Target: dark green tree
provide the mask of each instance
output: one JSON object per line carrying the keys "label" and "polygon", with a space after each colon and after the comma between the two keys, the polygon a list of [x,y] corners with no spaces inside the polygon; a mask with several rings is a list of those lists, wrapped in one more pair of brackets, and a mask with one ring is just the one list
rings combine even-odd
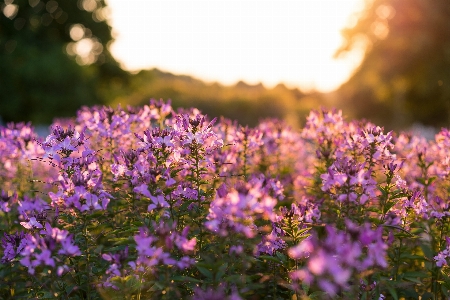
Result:
{"label": "dark green tree", "polygon": [[365,8],[358,16],[358,20],[353,27],[343,30],[345,41],[337,56],[362,46],[365,51],[365,56],[360,66],[347,83],[341,86],[338,93],[345,106],[353,108],[356,117],[363,117],[385,125],[389,128],[403,128],[417,122],[427,125],[440,126],[449,126],[450,119],[450,1],[446,0],[366,0]]}
{"label": "dark green tree", "polygon": [[50,123],[54,117],[72,116],[80,106],[101,103],[105,101],[102,89],[114,80],[126,80],[127,75],[108,51],[108,44],[113,41],[110,27],[107,22],[107,6],[103,0],[4,0],[4,4],[0,4],[0,115],[4,121],[32,121],[36,123]]}

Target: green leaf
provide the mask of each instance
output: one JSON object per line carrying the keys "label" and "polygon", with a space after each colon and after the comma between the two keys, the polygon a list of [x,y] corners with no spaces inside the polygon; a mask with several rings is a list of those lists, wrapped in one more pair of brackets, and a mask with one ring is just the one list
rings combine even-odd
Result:
{"label": "green leaf", "polygon": [[283,254],[279,252],[276,252],[276,256],[280,259],[281,262],[285,263],[287,260],[287,259],[286,255]]}
{"label": "green leaf", "polygon": [[325,292],[318,291],[314,292],[308,296],[311,300],[318,299],[324,299],[328,294]]}
{"label": "green leaf", "polygon": [[389,292],[393,298],[394,300],[398,300],[398,296],[396,290],[392,287],[391,283],[387,282],[387,285],[386,285]]}
{"label": "green leaf", "polygon": [[213,275],[211,271],[203,267],[196,265],[196,267],[200,273],[201,273],[207,278],[211,280],[213,280]]}
{"label": "green leaf", "polygon": [[217,282],[221,280],[221,279],[225,273],[227,269],[228,265],[228,263],[225,263],[223,264],[219,267],[218,272],[217,272],[215,277],[215,281],[217,281]]}
{"label": "green leaf", "polygon": [[425,256],[419,255],[415,255],[408,253],[402,253],[400,256],[400,258],[405,259],[412,259],[421,261],[426,260],[424,257]]}
{"label": "green leaf", "polygon": [[131,236],[124,238],[113,238],[108,241],[114,242],[114,245],[129,245],[131,241],[132,243],[133,241],[133,237]]}
{"label": "green leaf", "polygon": [[385,198],[387,194],[386,188],[382,186],[378,186],[378,190],[382,193],[383,198]]}
{"label": "green leaf", "polygon": [[[408,237],[415,236],[409,232],[401,227],[399,226],[383,224],[382,226],[395,229],[399,230],[404,233],[405,233],[410,236],[406,236],[406,237],[410,238]],[[402,237],[406,235],[401,235]],[[394,235],[396,236],[399,234]]]}
{"label": "green leaf", "polygon": [[411,228],[410,232],[415,235],[418,235],[424,232],[424,229],[422,228]]}
{"label": "green leaf", "polygon": [[111,253],[117,251],[123,250],[129,245],[117,245],[119,246],[115,246],[110,248],[106,251],[104,252],[107,253]]}
{"label": "green leaf", "polygon": [[402,274],[406,277],[425,278],[429,276],[426,272],[416,271],[412,271],[410,272],[405,272]]}
{"label": "green leaf", "polygon": [[302,284],[302,288],[305,293],[308,294],[310,287],[307,283],[303,281]]}
{"label": "green leaf", "polygon": [[50,292],[40,292],[39,294],[39,298],[37,299],[53,299],[56,297]]}
{"label": "green leaf", "polygon": [[263,255],[259,256],[259,258],[264,260],[264,262],[267,260],[272,261],[278,263],[280,263],[280,259],[279,258],[267,255]]}
{"label": "green leaf", "polygon": [[433,300],[434,297],[432,293],[428,292],[426,292],[421,296],[421,300]]}
{"label": "green leaf", "polygon": [[417,278],[404,276],[404,278],[402,279],[409,281],[419,284],[422,284],[422,282],[418,279]]}
{"label": "green leaf", "polygon": [[426,179],[422,177],[416,177],[416,181],[422,184],[422,185],[426,185]]}
{"label": "green leaf", "polygon": [[69,285],[71,286],[67,286],[65,289],[66,294],[69,295],[73,292],[76,287],[76,285]]}
{"label": "green leaf", "polygon": [[434,256],[433,252],[431,248],[428,244],[421,244],[420,246],[426,258],[430,259],[431,260],[432,260]]}
{"label": "green leaf", "polygon": [[164,289],[164,286],[158,282],[154,282],[154,283],[149,290],[150,291],[159,291]]}
{"label": "green leaf", "polygon": [[383,214],[386,214],[396,203],[396,201],[387,201],[387,202],[384,207],[384,211]]}
{"label": "green leaf", "polygon": [[189,276],[176,276],[172,278],[173,281],[180,282],[185,282],[200,283],[203,281]]}

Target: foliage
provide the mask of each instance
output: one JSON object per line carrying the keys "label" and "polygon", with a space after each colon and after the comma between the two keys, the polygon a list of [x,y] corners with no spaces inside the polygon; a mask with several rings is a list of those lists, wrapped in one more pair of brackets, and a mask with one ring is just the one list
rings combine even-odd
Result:
{"label": "foliage", "polygon": [[115,106],[119,104],[138,106],[144,105],[150,97],[166,99],[172,99],[172,104],[174,108],[194,106],[211,116],[224,116],[238,121],[243,125],[255,126],[259,120],[267,118],[276,118],[286,120],[290,125],[298,127],[313,107],[321,104],[326,105],[324,97],[318,93],[311,92],[307,93],[296,88],[290,89],[281,83],[273,88],[267,88],[261,84],[249,85],[241,81],[234,85],[226,86],[216,83],[208,83],[189,76],[172,74],[156,69],[143,70],[136,74],[132,74],[129,80],[129,85],[120,85],[115,89],[110,89],[109,104]]}
{"label": "foliage", "polygon": [[82,0],[74,1],[48,0],[16,0],[8,1],[1,5],[0,22],[0,67],[1,71],[0,90],[0,114],[4,121],[32,120],[37,123],[50,123],[55,116],[71,116],[83,105],[91,105],[103,103],[104,97],[98,87],[102,87],[113,78],[126,81],[127,73],[122,71],[109,52],[107,46],[112,41],[111,28],[106,21],[106,3],[102,0]]}
{"label": "foliage", "polygon": [[354,108],[356,117],[364,117],[382,123],[391,128],[403,128],[415,122],[438,127],[448,125],[450,121],[450,76],[448,71],[450,64],[450,30],[447,25],[450,17],[450,7],[448,1],[444,0],[429,1],[425,0],[411,0],[406,6],[403,0],[365,0],[365,8],[358,16],[358,20],[355,25],[344,30],[343,33],[345,40],[338,54],[362,47],[366,53],[362,63],[350,80],[339,89],[340,99],[345,102],[347,107]]}
{"label": "foliage", "polygon": [[450,282],[448,264],[450,254],[449,219],[450,131],[443,128],[433,142],[404,134],[396,135],[370,123],[344,120],[341,112],[323,110],[311,112],[303,129],[296,131],[277,120],[266,120],[253,127],[243,127],[227,119],[210,121],[196,109],[174,111],[166,102],[151,100],[150,104],[137,108],[83,107],[73,121],[60,121],[52,125],[51,134],[44,140],[36,136],[29,124],[11,124],[0,130],[0,217],[0,230],[3,234],[0,250],[0,298],[5,299],[355,299],[441,299],[449,297]]}

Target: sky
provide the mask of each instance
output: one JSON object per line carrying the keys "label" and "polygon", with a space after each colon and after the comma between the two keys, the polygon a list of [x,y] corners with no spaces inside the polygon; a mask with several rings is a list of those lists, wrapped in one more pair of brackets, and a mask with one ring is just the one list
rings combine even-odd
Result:
{"label": "sky", "polygon": [[242,80],[250,84],[262,83],[267,87],[272,87],[279,83],[283,83],[290,87],[298,87],[305,90],[315,89],[324,92],[332,91],[347,80],[362,60],[362,51],[355,51],[337,60],[332,56],[342,43],[341,29],[355,21],[354,13],[362,9],[363,0],[276,0],[272,1],[258,0],[212,0],[202,1],[180,0],[106,0],[110,10],[110,21],[116,41],[110,47],[112,53],[125,69],[132,71],[154,68],[180,75],[189,75],[205,81],[230,85]]}

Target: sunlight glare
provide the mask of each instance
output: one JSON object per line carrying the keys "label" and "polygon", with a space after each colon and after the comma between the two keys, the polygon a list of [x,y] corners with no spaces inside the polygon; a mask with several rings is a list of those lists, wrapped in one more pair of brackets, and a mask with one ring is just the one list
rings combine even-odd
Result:
{"label": "sunlight glare", "polygon": [[211,82],[216,81],[225,84],[233,84],[240,80],[253,84],[261,82],[270,87],[282,82],[289,86],[295,86],[308,89],[316,88],[322,91],[329,91],[334,89],[346,80],[361,61],[362,53],[355,52],[341,59],[334,59],[333,54],[342,42],[340,31],[349,21],[352,13],[361,8],[362,0],[339,0],[253,1],[249,0],[239,1],[205,1],[107,0],[111,10],[111,24],[115,32],[116,40],[111,47],[111,51],[127,70],[134,70],[156,67],[164,71],[189,75]]}

